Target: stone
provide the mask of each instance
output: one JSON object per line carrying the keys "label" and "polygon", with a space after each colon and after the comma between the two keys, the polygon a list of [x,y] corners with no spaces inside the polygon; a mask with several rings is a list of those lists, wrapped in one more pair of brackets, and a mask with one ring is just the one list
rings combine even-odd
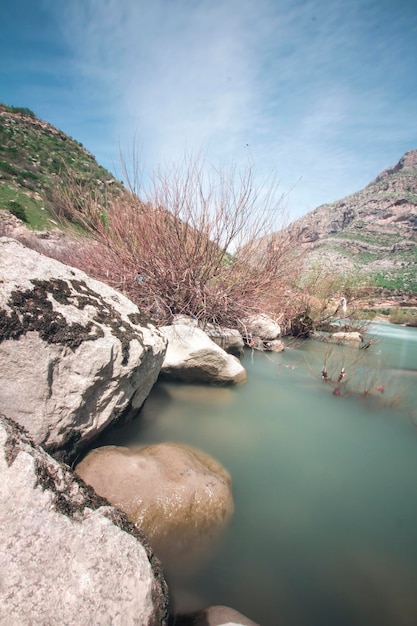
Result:
{"label": "stone", "polygon": [[274,339],[276,340],[266,341],[263,342],[264,348],[267,351],[275,352],[278,353],[284,351],[285,347],[285,345],[283,341],[279,339]]}
{"label": "stone", "polygon": [[232,608],[224,606],[212,606],[189,614],[177,615],[175,621],[175,626],[259,626],[259,625]]}
{"label": "stone", "polygon": [[0,587],[0,624],[16,626],[34,624],[64,624],[68,626],[87,624],[122,626],[137,624],[144,626],[166,625],[168,612],[168,592],[159,561],[153,556],[146,539],[124,514],[112,507],[78,479],[68,467],[58,462],[33,443],[21,427],[4,416],[0,416],[0,560],[1,564]]}
{"label": "stone", "polygon": [[236,329],[229,328],[211,324],[207,324],[204,328],[204,332],[208,335],[210,339],[228,353],[240,358],[244,356],[244,342],[240,332]]}
{"label": "stone", "polygon": [[196,327],[198,327],[198,321],[196,317],[194,317],[182,314],[177,314],[173,316],[172,323],[174,326],[175,324],[182,325],[186,325]]}
{"label": "stone", "polygon": [[327,341],[331,343],[352,345],[353,344],[359,344],[363,342],[363,338],[362,334],[356,331],[349,332],[345,332],[339,331],[331,334],[327,337]]}
{"label": "stone", "polygon": [[281,333],[280,325],[267,315],[265,314],[257,314],[245,319],[243,323],[247,337],[249,339],[257,337],[264,341],[269,341],[277,339]]}
{"label": "stone", "polygon": [[90,278],[84,273],[34,251],[11,239],[0,238],[0,404],[4,412],[24,426],[38,444],[67,461],[127,409],[138,410],[145,400],[158,376],[166,350],[166,341],[158,329],[144,319],[135,304],[108,286]]}
{"label": "stone", "polygon": [[187,382],[196,382],[217,384],[240,383],[246,381],[246,371],[236,357],[227,353],[210,339],[201,329],[183,324],[176,324],[171,326],[164,326],[160,328],[168,342],[168,346],[166,354],[161,370],[163,376]]}
{"label": "stone", "polygon": [[200,560],[229,521],[233,512],[233,501],[230,475],[216,460],[200,450],[187,446],[171,443],[163,443],[136,449],[131,449],[115,446],[105,446],[92,451],[76,466],[76,473],[100,495],[119,508],[146,534],[152,546],[164,565],[188,565]]}

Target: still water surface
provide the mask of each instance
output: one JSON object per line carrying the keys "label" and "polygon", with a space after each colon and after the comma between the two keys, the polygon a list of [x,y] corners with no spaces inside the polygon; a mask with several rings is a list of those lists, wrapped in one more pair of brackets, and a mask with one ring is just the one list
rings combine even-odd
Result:
{"label": "still water surface", "polygon": [[[168,441],[181,442],[199,447],[218,459],[232,473],[235,515],[221,540],[198,571],[188,575],[173,571],[168,577],[178,612],[219,604],[232,606],[263,626],[416,626],[417,618],[417,418],[417,329],[378,324],[369,328],[374,343],[366,350],[328,345],[312,340],[292,345],[280,355],[247,352],[243,361],[248,373],[248,383],[238,387],[219,388],[158,382],[137,419],[106,434],[99,445],[136,445]],[[341,385],[325,383],[320,376],[325,361],[330,376],[335,379],[343,366],[347,374]],[[340,388],[340,395],[333,395],[334,388]]]}

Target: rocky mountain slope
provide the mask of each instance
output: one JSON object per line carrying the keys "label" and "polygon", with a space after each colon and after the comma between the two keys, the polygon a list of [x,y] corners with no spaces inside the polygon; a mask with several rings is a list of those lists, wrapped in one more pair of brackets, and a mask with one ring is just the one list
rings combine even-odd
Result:
{"label": "rocky mountain slope", "polygon": [[306,249],[306,265],[310,267],[320,265],[332,270],[344,272],[356,272],[365,274],[375,286],[393,290],[417,292],[417,149],[405,154],[396,165],[388,168],[379,175],[362,190],[339,201],[321,206],[291,224],[289,230],[291,237]]}

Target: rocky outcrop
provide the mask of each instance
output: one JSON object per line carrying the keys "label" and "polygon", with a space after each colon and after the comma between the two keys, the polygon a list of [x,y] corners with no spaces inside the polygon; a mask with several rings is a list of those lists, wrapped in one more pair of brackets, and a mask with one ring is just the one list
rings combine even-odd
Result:
{"label": "rocky outcrop", "polygon": [[384,171],[360,191],[333,203],[322,205],[291,224],[288,228],[288,233],[296,245],[301,245],[304,251],[304,266],[306,273],[317,275],[318,271],[348,275],[359,271],[372,284],[377,274],[378,284],[393,290],[393,285],[413,297],[416,289],[417,219],[417,149],[406,153],[397,164]]}
{"label": "rocky outcrop", "polygon": [[165,565],[185,567],[201,558],[231,517],[233,510],[230,475],[216,460],[198,449],[171,443],[150,446],[135,450],[113,446],[98,448],[89,453],[76,468],[77,474],[97,492],[126,513],[130,519],[146,534],[153,548]]}
{"label": "rocky outcrop", "polygon": [[184,615],[180,615],[176,617],[175,626],[258,626],[257,624],[234,609],[224,606],[212,606],[205,609]]}
{"label": "rocky outcrop", "polygon": [[19,425],[0,415],[0,551],[1,573],[0,596],[0,624],[17,626],[35,624],[65,624],[69,626],[83,624],[162,626],[167,622],[167,587],[158,561],[151,553],[145,538],[124,515],[74,477],[68,467],[60,464],[32,442]]}
{"label": "rocky outcrop", "polygon": [[239,383],[246,380],[246,371],[236,357],[227,353],[216,344],[199,328],[186,324],[176,324],[171,326],[165,326],[160,328],[168,342],[167,352],[161,370],[161,374],[167,377],[188,382],[197,382],[218,384]]}
{"label": "rocky outcrop", "polygon": [[146,321],[132,302],[108,286],[91,279],[84,273],[38,253],[11,239],[0,238],[0,401],[2,410],[25,427],[37,443],[52,453],[61,455],[66,459],[71,458],[79,448],[91,440],[108,424],[129,408],[136,410],[142,405],[158,376],[166,348],[166,341],[156,328]]}

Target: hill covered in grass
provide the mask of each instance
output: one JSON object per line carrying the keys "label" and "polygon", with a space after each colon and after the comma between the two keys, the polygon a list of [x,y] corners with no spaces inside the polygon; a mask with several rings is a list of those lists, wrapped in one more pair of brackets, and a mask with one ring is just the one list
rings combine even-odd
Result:
{"label": "hill covered in grass", "polygon": [[123,188],[110,173],[96,162],[95,158],[81,144],[50,124],[39,119],[29,109],[13,107],[0,104],[0,209],[9,211],[35,230],[49,229],[56,225],[51,207],[57,190],[69,180],[95,193],[104,193],[109,186]]}

